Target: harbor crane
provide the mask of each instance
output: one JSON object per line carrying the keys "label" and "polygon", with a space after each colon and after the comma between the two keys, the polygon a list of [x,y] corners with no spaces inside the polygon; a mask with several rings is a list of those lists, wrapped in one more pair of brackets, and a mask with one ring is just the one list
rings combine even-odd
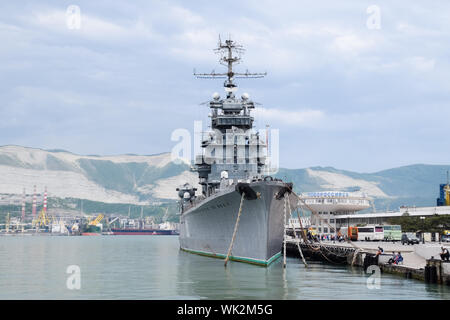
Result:
{"label": "harbor crane", "polygon": [[165,222],[166,220],[167,222],[168,216],[168,209],[170,208],[167,207],[164,215],[162,220]]}
{"label": "harbor crane", "polygon": [[449,171],[447,171],[447,183],[444,187],[443,190],[445,195],[444,196],[445,201],[445,205],[450,206],[450,186],[449,175]]}
{"label": "harbor crane", "polygon": [[107,226],[110,230],[112,225],[112,224],[120,218],[118,217],[116,217],[110,221],[109,220],[109,219],[106,220]]}
{"label": "harbor crane", "polygon": [[110,225],[115,222],[115,221],[119,219],[119,217],[117,217],[112,220],[108,222],[108,225]]}
{"label": "harbor crane", "polygon": [[40,226],[48,226],[50,223],[52,218],[47,214],[46,210],[42,209],[39,214],[37,218],[38,219],[33,220],[33,225],[37,227]]}
{"label": "harbor crane", "polygon": [[100,223],[100,222],[104,217],[104,215],[100,213],[96,218],[88,223],[90,225],[94,225],[94,226]]}

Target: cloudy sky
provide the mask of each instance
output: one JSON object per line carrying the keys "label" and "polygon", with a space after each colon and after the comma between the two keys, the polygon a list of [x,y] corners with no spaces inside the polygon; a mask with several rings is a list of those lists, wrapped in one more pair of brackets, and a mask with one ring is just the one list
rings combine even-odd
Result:
{"label": "cloudy sky", "polygon": [[[449,164],[450,154],[450,3],[446,1],[351,1],[147,1],[48,1],[3,1],[0,13],[0,145],[14,144],[49,149],[63,149],[82,154],[151,154],[170,151],[175,143],[170,140],[172,131],[178,128],[193,130],[193,120],[207,121],[208,107],[199,104],[209,99],[214,91],[222,93],[222,80],[195,79],[191,71],[223,71],[213,51],[220,33],[224,39],[229,35],[247,49],[239,70],[269,73],[265,79],[239,80],[240,92],[248,92],[252,99],[262,104],[254,114],[257,126],[263,129],[267,123],[280,130],[280,161],[282,167],[299,168],[314,166],[328,166],[362,172],[371,172],[413,163]],[[67,19],[67,7],[77,5],[81,10],[80,29]],[[381,12],[378,21],[373,10],[367,9],[374,4]]]}

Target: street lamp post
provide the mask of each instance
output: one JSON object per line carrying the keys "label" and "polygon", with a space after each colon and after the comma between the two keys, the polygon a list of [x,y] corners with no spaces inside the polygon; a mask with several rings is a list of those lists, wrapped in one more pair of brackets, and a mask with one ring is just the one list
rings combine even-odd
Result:
{"label": "street lamp post", "polygon": [[422,221],[422,243],[425,244],[424,231],[425,224],[424,223],[425,218],[426,217],[422,216],[420,218]]}

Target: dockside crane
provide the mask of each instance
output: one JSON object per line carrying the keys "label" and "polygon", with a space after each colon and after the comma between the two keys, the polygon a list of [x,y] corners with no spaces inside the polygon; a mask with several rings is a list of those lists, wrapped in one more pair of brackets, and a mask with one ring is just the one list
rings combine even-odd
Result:
{"label": "dockside crane", "polygon": [[100,222],[104,217],[104,215],[103,214],[99,214],[96,218],[88,223],[89,225],[93,225],[95,226],[99,224]]}
{"label": "dockside crane", "polygon": [[51,222],[51,218],[43,208],[40,212],[37,218],[38,219],[33,220],[33,224],[35,227],[44,226],[44,227],[49,226],[50,222]]}
{"label": "dockside crane", "polygon": [[118,217],[116,217],[110,221],[109,218],[106,218],[106,222],[108,230],[111,231],[111,225],[120,218]]}
{"label": "dockside crane", "polygon": [[163,218],[162,217],[163,222],[167,221],[168,217],[168,209],[170,208],[167,207],[165,212]]}
{"label": "dockside crane", "polygon": [[449,171],[447,171],[447,183],[445,184],[440,184],[440,196],[441,197],[437,198],[437,206],[450,206],[450,186]]}
{"label": "dockside crane", "polygon": [[445,195],[444,197],[445,203],[446,206],[450,206],[450,186],[449,175],[449,171],[447,171],[447,184],[443,187]]}

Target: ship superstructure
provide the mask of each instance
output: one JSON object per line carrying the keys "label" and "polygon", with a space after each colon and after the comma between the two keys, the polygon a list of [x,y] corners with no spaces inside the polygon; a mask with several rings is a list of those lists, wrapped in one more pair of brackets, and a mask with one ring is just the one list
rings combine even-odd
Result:
{"label": "ship superstructure", "polygon": [[237,78],[262,78],[266,73],[238,73],[233,70],[233,64],[239,63],[243,48],[230,39],[222,43],[220,39],[216,52],[221,55],[220,62],[228,67],[226,73],[194,73],[199,78],[224,78],[225,98],[216,93],[208,104],[211,111],[211,131],[203,133],[201,141],[202,153],[196,156],[193,169],[198,172],[202,195],[196,196],[197,189],[187,183],[177,189],[180,200],[180,248],[190,252],[221,258],[229,255],[232,247],[230,259],[234,260],[266,265],[275,260],[280,254],[284,229],[283,216],[284,197],[290,194],[292,185],[266,175],[267,157],[267,146],[266,139],[253,130],[254,119],[250,114],[255,105],[246,93],[236,98],[237,85],[233,81]]}
{"label": "ship superstructure", "polygon": [[260,138],[259,133],[252,131],[254,119],[251,115],[251,110],[255,108],[254,102],[250,100],[249,95],[245,93],[238,99],[234,93],[237,89],[234,78],[250,78],[263,77],[266,73],[234,73],[233,64],[239,62],[243,48],[230,40],[226,40],[224,44],[220,42],[216,52],[221,54],[220,62],[227,66],[227,73],[194,74],[200,78],[226,78],[224,85],[226,96],[222,99],[218,93],[213,93],[213,100],[208,103],[211,110],[211,131],[203,134],[201,145],[203,149],[203,154],[196,156],[195,167],[198,172],[203,195],[210,196],[218,187],[225,171],[229,180],[248,180],[260,177],[264,171],[266,162],[267,148],[264,138]]}

